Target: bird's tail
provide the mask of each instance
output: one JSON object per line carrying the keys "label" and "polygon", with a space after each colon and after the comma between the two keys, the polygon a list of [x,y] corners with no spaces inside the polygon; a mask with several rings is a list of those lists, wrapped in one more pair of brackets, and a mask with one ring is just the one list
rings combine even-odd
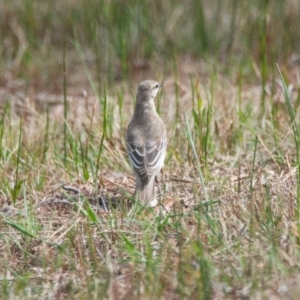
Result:
{"label": "bird's tail", "polygon": [[154,184],[155,176],[152,176],[148,182],[147,184],[142,183],[140,179],[137,179],[136,184],[136,188],[135,195],[137,200],[141,203],[146,206],[150,206],[151,204],[150,202],[155,199],[154,194]]}

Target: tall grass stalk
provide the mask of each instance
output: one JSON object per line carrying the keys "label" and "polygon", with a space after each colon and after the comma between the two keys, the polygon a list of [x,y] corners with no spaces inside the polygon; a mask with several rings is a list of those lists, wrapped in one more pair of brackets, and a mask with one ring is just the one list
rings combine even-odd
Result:
{"label": "tall grass stalk", "polygon": [[209,43],[207,25],[205,12],[203,2],[205,1],[199,0],[193,0],[193,8],[195,13],[198,17],[195,19],[195,23],[193,27],[194,31],[193,34],[195,38],[193,47],[194,46],[196,46],[195,52],[198,54],[202,54],[206,52],[208,49]]}
{"label": "tall grass stalk", "polygon": [[[250,211],[249,230],[249,235],[250,235],[248,248],[249,252],[248,253],[249,257],[252,257],[252,243],[254,231],[254,218],[255,214],[254,209],[253,188],[253,184],[255,169],[255,164],[257,149],[258,138],[256,135],[254,145],[254,150],[252,164],[250,182],[250,200],[249,198],[250,204]],[[252,263],[251,259],[249,260],[248,269],[250,276],[252,275]]]}
{"label": "tall grass stalk", "polygon": [[94,184],[98,183],[97,182],[97,177],[100,167],[101,156],[103,151],[104,142],[105,136],[103,132],[101,138],[101,139],[99,147],[97,154],[96,165],[94,180]]}
{"label": "tall grass stalk", "polygon": [[47,105],[46,112],[46,124],[45,128],[44,145],[43,150],[42,163],[44,163],[46,159],[47,152],[49,148],[49,130],[50,122],[49,109],[49,105]]}
{"label": "tall grass stalk", "polygon": [[[230,32],[229,34],[227,48],[226,53],[227,51],[227,55],[230,59],[232,57],[231,54],[234,42],[235,35],[237,28],[236,24],[237,20],[238,11],[239,5],[239,0],[232,0],[231,7],[231,11],[230,28]],[[220,1],[218,5],[219,7],[220,5]]]}
{"label": "tall grass stalk", "polygon": [[267,24],[269,0],[265,0],[261,2],[264,7],[263,6],[262,12],[263,16],[261,21],[260,30],[260,55],[261,77],[261,110],[260,114],[263,119],[263,127],[265,127],[265,113],[266,91],[266,86],[268,73],[267,56]]}
{"label": "tall grass stalk", "polygon": [[277,63],[277,68],[279,73],[283,89],[283,91],[291,122],[291,127],[292,127],[295,145],[296,151],[296,155],[297,177],[297,185],[296,204],[297,202],[296,211],[297,233],[297,241],[300,246],[300,143],[300,133],[299,126],[297,122],[295,112],[293,108],[290,96],[286,85],[281,71],[278,64]]}
{"label": "tall grass stalk", "polygon": [[22,181],[20,180],[19,179],[20,158],[21,149],[22,139],[22,129],[23,131],[22,122],[22,118],[20,118],[19,130],[18,147],[17,155],[16,168],[14,184],[14,186],[11,191],[12,201],[13,199],[13,203],[15,206],[17,196],[20,192],[22,185]]}
{"label": "tall grass stalk", "polygon": [[[99,83],[95,83],[95,82],[89,69],[86,64],[83,52],[80,44],[78,38],[76,38],[74,42],[75,48],[76,48],[78,53],[86,75],[93,91],[99,100],[100,101],[100,105],[102,108],[102,135],[100,143],[98,152],[97,157],[96,169],[94,175],[94,180],[96,181],[97,176],[100,165],[101,156],[103,149],[103,147],[104,139],[108,137],[108,131],[109,127],[108,120],[108,104],[106,92],[106,87],[105,82],[101,82],[103,83],[103,87],[104,93],[103,97],[99,94],[101,93],[100,89],[101,87]],[[112,121],[113,117],[109,119]]]}
{"label": "tall grass stalk", "polygon": [[[192,114],[194,122],[195,128],[196,126],[195,135],[195,139],[198,143],[200,148],[202,152],[204,147],[205,150],[205,145],[202,144],[204,138],[203,137],[203,122],[204,124],[203,118],[205,118],[205,110],[202,106],[203,102],[203,100],[200,93],[198,79],[197,79],[195,85],[192,86]],[[194,98],[196,95],[196,102],[195,104]]]}
{"label": "tall grass stalk", "polygon": [[68,111],[67,92],[67,87],[66,68],[66,41],[64,41],[63,52],[63,83],[64,101],[64,165],[66,168],[67,160],[67,115]]}
{"label": "tall grass stalk", "polygon": [[[174,50],[173,57],[173,67],[175,79],[174,81],[175,87],[175,101],[176,105],[175,118],[175,123],[178,123],[180,119],[179,104],[179,97],[178,80],[178,65],[177,67],[178,62],[177,58],[177,54]],[[176,132],[178,129],[179,128],[176,128]]]}
{"label": "tall grass stalk", "polygon": [[187,137],[190,144],[192,148],[196,163],[196,166],[200,180],[201,185],[203,190],[205,201],[208,201],[208,196],[206,192],[206,189],[204,180],[203,175],[201,170],[200,161],[198,157],[194,142],[192,136],[191,132],[188,118],[186,112],[185,113],[186,131]]}
{"label": "tall grass stalk", "polygon": [[4,144],[4,140],[5,124],[5,120],[8,109],[10,105],[9,106],[9,102],[8,101],[4,108],[0,122],[0,160],[3,156]]}
{"label": "tall grass stalk", "polygon": [[107,99],[106,86],[104,83],[103,90],[103,98],[102,96],[101,100],[103,115],[103,123],[102,127],[103,133],[106,138],[108,137],[108,131],[109,127],[108,120],[108,104]]}

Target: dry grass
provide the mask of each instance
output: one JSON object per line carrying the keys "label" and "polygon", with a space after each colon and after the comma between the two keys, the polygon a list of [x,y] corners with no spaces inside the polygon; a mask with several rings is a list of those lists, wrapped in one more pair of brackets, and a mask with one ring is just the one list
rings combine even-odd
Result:
{"label": "dry grass", "polygon": [[[2,171],[7,177],[6,191],[2,189],[1,206],[1,232],[0,249],[2,259],[0,265],[2,292],[11,298],[83,298],[88,294],[95,298],[123,299],[160,297],[164,299],[201,298],[223,299],[228,298],[263,298],[284,299],[290,295],[295,298],[297,294],[298,270],[297,224],[295,219],[296,201],[296,170],[291,161],[294,154],[290,124],[278,84],[273,99],[280,107],[277,113],[267,112],[277,118],[276,130],[267,116],[264,126],[255,116],[259,110],[259,87],[246,85],[239,93],[236,84],[216,74],[212,95],[209,91],[212,83],[196,71],[199,65],[190,65],[185,58],[178,64],[180,72],[176,83],[173,77],[166,78],[161,103],[161,113],[169,130],[169,147],[162,188],[166,190],[160,206],[153,210],[143,209],[138,204],[130,205],[134,183],[123,146],[122,134],[132,109],[132,92],[121,86],[107,92],[108,103],[113,104],[119,91],[123,92],[124,104],[123,116],[111,110],[113,118],[111,136],[104,140],[99,172],[94,181],[91,170],[89,180],[84,175],[84,165],[95,164],[96,150],[100,143],[102,118],[98,116],[101,108],[93,96],[69,97],[68,127],[73,140],[82,141],[84,150],[90,142],[90,156],[78,162],[74,150],[68,149],[69,160],[65,168],[61,158],[63,105],[61,96],[25,94],[11,108],[5,119],[9,122],[2,140],[2,151],[9,151],[3,158]],[[191,112],[193,107],[191,84],[203,103],[201,108],[202,112],[212,103],[212,124],[208,159],[204,161],[204,150],[193,131],[194,141],[201,159],[206,193],[200,183],[195,160],[187,136],[183,112],[187,113],[191,126],[195,126]],[[18,180],[23,182],[14,206],[7,193],[14,183],[16,173],[12,160],[17,154],[19,114],[22,119],[22,142]],[[47,149],[44,160],[41,156],[46,130],[47,115],[40,103],[50,102]],[[252,109],[243,124],[238,117],[236,111],[246,111],[250,100]],[[179,90],[179,118],[174,126],[176,115],[176,85]],[[269,132],[277,136],[276,148]],[[255,136],[258,136],[256,151],[254,146]],[[14,91],[9,97],[19,97]],[[64,184],[75,189],[63,189]],[[191,76],[196,80],[190,83]]]}

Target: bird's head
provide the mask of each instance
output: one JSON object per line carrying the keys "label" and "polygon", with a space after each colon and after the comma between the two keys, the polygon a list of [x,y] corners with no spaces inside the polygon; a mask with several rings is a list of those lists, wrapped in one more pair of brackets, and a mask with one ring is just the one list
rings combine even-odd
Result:
{"label": "bird's head", "polygon": [[146,101],[152,99],[154,99],[157,94],[159,90],[162,86],[162,84],[152,80],[148,80],[141,82],[138,86],[137,93],[137,97],[142,100],[142,99]]}

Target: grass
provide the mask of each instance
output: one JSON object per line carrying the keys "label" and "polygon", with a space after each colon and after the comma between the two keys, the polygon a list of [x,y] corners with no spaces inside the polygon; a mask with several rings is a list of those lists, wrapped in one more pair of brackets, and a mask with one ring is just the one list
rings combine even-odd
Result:
{"label": "grass", "polygon": [[[0,2],[0,108],[0,299],[180,299],[263,299],[276,297],[298,299],[300,294],[299,235],[299,102],[300,96],[298,43],[300,32],[298,24],[300,8],[296,1],[199,1],[125,1],[123,6],[117,1],[51,1],[46,3],[13,0]],[[164,86],[157,100],[157,108],[167,127],[169,141],[161,188],[164,192],[158,207],[145,208],[133,198],[134,180],[124,147],[124,131],[132,113],[137,84],[148,77],[162,82]]]}

